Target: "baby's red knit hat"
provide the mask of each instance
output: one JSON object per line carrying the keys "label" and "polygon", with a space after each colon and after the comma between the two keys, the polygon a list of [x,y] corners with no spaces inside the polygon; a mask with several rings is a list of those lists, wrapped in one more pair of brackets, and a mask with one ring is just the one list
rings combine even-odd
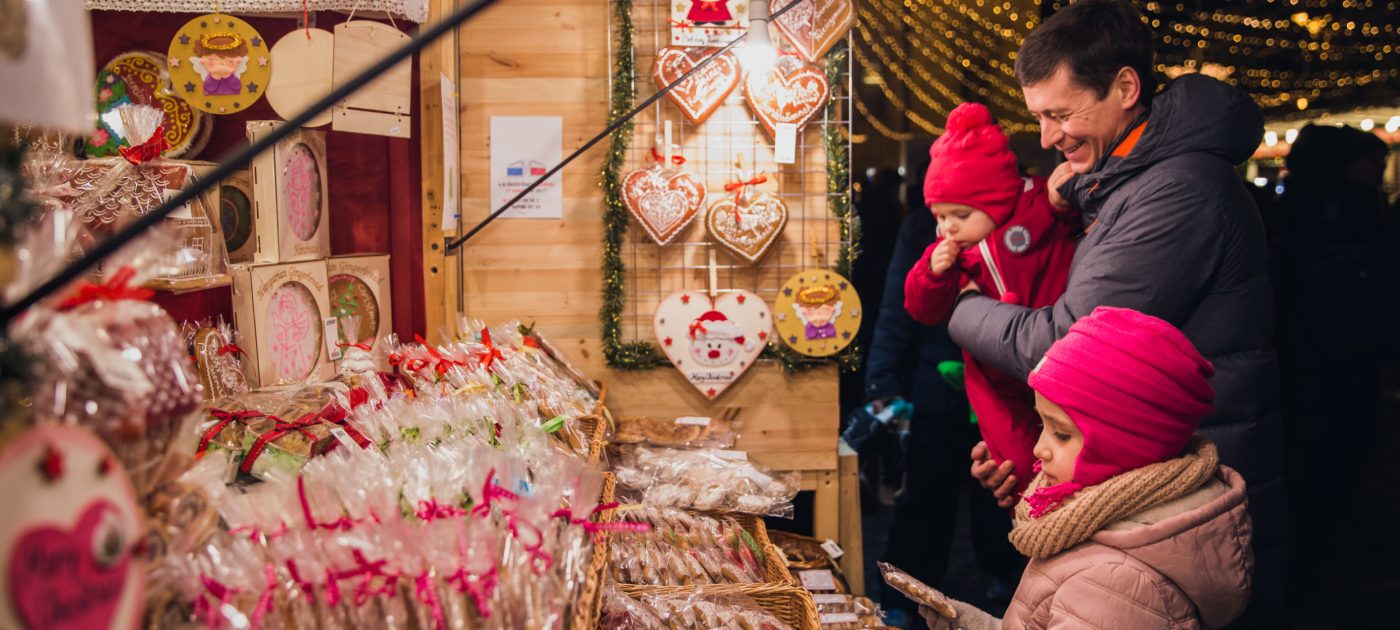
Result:
{"label": "baby's red knit hat", "polygon": [[937,203],[952,203],[970,206],[987,213],[999,227],[1010,219],[1023,186],[1023,180],[1016,166],[1016,158],[1010,150],[1008,140],[983,104],[976,103],[962,103],[949,114],[945,133],[934,142],[930,149],[930,163],[924,185],[925,202],[931,207]]}

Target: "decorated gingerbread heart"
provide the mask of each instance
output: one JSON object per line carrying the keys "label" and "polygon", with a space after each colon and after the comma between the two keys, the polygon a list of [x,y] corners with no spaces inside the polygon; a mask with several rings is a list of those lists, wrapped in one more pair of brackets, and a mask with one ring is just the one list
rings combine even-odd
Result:
{"label": "decorated gingerbread heart", "polygon": [[[814,63],[825,55],[827,51],[844,37],[854,23],[854,15],[851,0],[805,0],[775,20],[777,27],[803,57]],[[774,14],[788,4],[791,0],[770,0],[770,10]]]}
{"label": "decorated gingerbread heart", "polygon": [[[714,60],[682,82],[667,94],[692,124],[702,124],[739,84],[741,75],[739,62],[733,53],[727,51],[722,53]],[[658,51],[653,67],[653,78],[659,89],[663,88],[676,80],[708,57],[715,54],[716,48],[700,49],[673,47],[665,47]]]}
{"label": "decorated gingerbread heart", "polygon": [[784,123],[802,127],[827,103],[830,91],[826,76],[820,69],[791,54],[784,54],[779,56],[771,68],[760,72],[750,72],[745,83],[745,95],[752,111],[770,136],[774,135],[777,124]]}
{"label": "decorated gingerbread heart", "polygon": [[667,169],[656,165],[633,171],[623,179],[623,202],[651,238],[660,246],[668,245],[697,215],[703,206],[706,196],[705,185],[696,177],[687,171]]}
{"label": "decorated gingerbread heart", "polygon": [[671,294],[658,305],[654,320],[654,330],[659,344],[666,355],[692,386],[711,399],[716,398],[745,373],[758,356],[769,338],[772,322],[767,304],[756,294],[742,290],[733,290],[712,300],[706,293],[697,291],[683,291]]}
{"label": "decorated gingerbread heart", "polygon": [[751,265],[760,261],[777,239],[788,221],[789,213],[785,203],[776,196],[766,192],[755,195],[740,194],[736,197],[727,195],[710,206],[706,216],[706,228],[714,240]]}
{"label": "decorated gingerbread heart", "polygon": [[145,565],[133,556],[134,543],[142,534],[134,491],[122,467],[100,440],[83,429],[51,425],[34,428],[8,441],[0,451],[0,494],[15,508],[0,512],[0,604],[0,627],[68,629],[137,628],[142,612]]}

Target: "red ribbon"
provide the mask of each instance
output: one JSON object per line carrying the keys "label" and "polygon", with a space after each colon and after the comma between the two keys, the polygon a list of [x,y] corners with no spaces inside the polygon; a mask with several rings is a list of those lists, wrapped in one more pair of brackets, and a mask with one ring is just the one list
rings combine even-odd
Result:
{"label": "red ribbon", "polygon": [[483,328],[481,332],[481,339],[483,344],[486,348],[486,352],[478,358],[479,363],[488,373],[496,359],[504,360],[504,356],[494,345],[488,328]]}
{"label": "red ribbon", "polygon": [[337,346],[342,349],[352,347],[359,348],[367,352],[372,352],[372,344],[361,342],[357,343],[341,342],[337,342]]}
{"label": "red ribbon", "polygon": [[262,539],[273,540],[282,536],[287,532],[287,524],[284,522],[279,525],[278,530],[270,534],[264,534],[257,526],[251,525],[240,526],[232,529],[228,532],[232,535],[247,531],[249,532],[248,540],[256,542]]}
{"label": "red ribbon", "polygon": [[305,489],[304,477],[298,475],[297,482],[298,497],[305,521],[308,529],[313,531],[317,529],[338,530],[351,530],[356,522],[343,514],[335,521],[324,523],[317,522],[311,511],[308,498]]}
{"label": "red ribbon", "polygon": [[368,448],[373,442],[349,422],[349,412],[370,401],[368,389],[361,387],[354,387],[349,392],[349,398],[350,410],[333,401],[321,410],[320,417],[325,421],[342,427],[353,441],[361,448]]}
{"label": "red ribbon", "polygon": [[483,619],[491,618],[490,601],[497,585],[498,577],[497,570],[494,566],[490,571],[483,575],[470,575],[460,567],[447,581],[459,592],[467,593],[472,599],[479,613]]}
{"label": "red ribbon", "polygon": [[264,568],[265,588],[261,594],[252,615],[250,627],[254,630],[260,628],[267,613],[272,611],[273,605],[273,598],[277,584],[275,569],[272,564],[266,564]]}
{"label": "red ribbon", "polygon": [[721,0],[701,0],[700,4],[701,6],[700,8],[705,11],[717,11]]}
{"label": "red ribbon", "polygon": [[437,630],[445,630],[446,626],[442,607],[437,596],[436,589],[432,584],[430,571],[425,571],[415,579],[416,586],[415,591],[419,600],[429,607]]}
{"label": "red ribbon", "polygon": [[740,222],[740,218],[738,206],[742,192],[745,187],[764,183],[768,180],[766,176],[761,174],[746,181],[738,180],[725,184],[724,189],[727,192],[735,192],[735,216],[736,224]]}
{"label": "red ribbon", "polygon": [[246,356],[246,352],[242,348],[235,344],[231,343],[223,344],[218,350],[216,354],[221,355],[233,354]]}
{"label": "red ribbon", "polygon": [[693,340],[696,336],[697,331],[702,334],[708,332],[701,321],[694,321],[689,326],[689,335]]}
{"label": "red ribbon", "polygon": [[429,521],[440,519],[460,517],[468,513],[464,510],[450,504],[438,503],[435,498],[434,499],[420,500],[417,505],[416,515],[420,520]]}
{"label": "red ribbon", "polygon": [[[660,163],[665,163],[665,156],[654,147],[653,146],[651,153],[654,160]],[[676,165],[682,165],[686,162],[686,158],[678,154],[673,154],[671,158],[671,162]]]}
{"label": "red ribbon", "polygon": [[244,422],[250,419],[266,416],[261,412],[248,410],[233,412],[210,408],[208,414],[220,420],[204,433],[197,448],[196,457],[202,455],[207,449],[211,441],[230,423],[235,421]]}
{"label": "red ribbon", "polygon": [[148,300],[154,295],[153,291],[144,288],[128,286],[135,273],[135,269],[130,266],[123,266],[104,283],[99,285],[91,282],[86,282],[78,288],[75,293],[59,305],[59,310],[68,311],[87,303],[100,300],[120,300],[124,299],[141,300]]}
{"label": "red ribbon", "polygon": [[[562,508],[551,515],[551,518],[560,518],[573,525],[580,526],[585,532],[589,533],[595,542],[601,541],[607,531],[644,532],[651,531],[652,527],[649,523],[626,521],[599,523],[587,518],[573,518],[570,508]],[[599,505],[593,511],[593,515],[603,510],[616,508],[619,504],[615,502],[607,504]]]}
{"label": "red ribbon", "polygon": [[138,165],[158,159],[165,150],[169,149],[170,145],[164,136],[163,126],[158,126],[150,138],[141,144],[133,147],[119,147],[120,154],[132,165]]}
{"label": "red ribbon", "polygon": [[508,528],[514,538],[521,541],[525,550],[532,558],[532,568],[537,575],[541,575],[550,569],[553,563],[553,556],[543,550],[544,542],[544,533],[539,527],[527,521],[523,523],[536,534],[536,541],[533,545],[525,543],[521,538],[516,518],[513,513],[507,512]]}
{"label": "red ribbon", "polygon": [[326,578],[324,598],[327,606],[333,608],[338,605],[341,598],[337,579],[331,570],[327,567],[326,572]]}
{"label": "red ribbon", "polygon": [[307,597],[309,602],[314,602],[314,583],[307,581],[302,578],[294,559],[287,559],[285,564],[292,579],[296,582]]}
{"label": "red ribbon", "polygon": [[[386,572],[383,568],[388,560],[382,559],[372,562],[368,562],[360,550],[356,549],[351,553],[360,566],[356,568],[337,575],[337,579],[346,579],[352,577],[361,576],[361,582],[356,588],[353,601],[356,606],[363,606],[372,597],[376,595],[395,595],[399,574],[391,572]],[[375,577],[382,577],[386,580],[380,588],[376,589],[370,588]]]}
{"label": "red ribbon", "polygon": [[211,627],[217,627],[221,625],[218,615],[223,606],[229,603],[237,592],[237,589],[229,587],[206,575],[200,575],[200,581],[208,593],[218,599],[218,606],[210,605],[207,598],[201,595],[194,603],[194,613],[197,618],[203,612],[206,624]]}
{"label": "red ribbon", "polygon": [[307,427],[319,424],[319,413],[309,413],[294,421],[288,422],[271,415],[265,416],[274,419],[276,423],[273,429],[260,435],[246,454],[239,470],[246,474],[250,474],[254,463],[271,442],[291,432],[299,432],[314,444],[318,439],[315,435],[308,431]]}
{"label": "red ribbon", "polygon": [[520,498],[514,493],[501,487],[495,483],[495,469],[491,468],[481,490],[481,503],[472,509],[472,514],[483,517],[489,516],[492,503],[497,499],[516,501]]}

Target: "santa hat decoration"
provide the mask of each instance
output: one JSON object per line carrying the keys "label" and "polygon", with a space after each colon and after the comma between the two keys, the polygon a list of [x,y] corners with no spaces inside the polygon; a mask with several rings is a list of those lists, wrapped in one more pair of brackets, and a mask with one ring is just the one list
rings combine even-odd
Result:
{"label": "santa hat decoration", "polygon": [[742,329],[721,312],[715,310],[711,310],[704,313],[689,325],[689,336],[695,340],[732,340],[740,344],[747,350],[751,350],[753,345],[746,342]]}

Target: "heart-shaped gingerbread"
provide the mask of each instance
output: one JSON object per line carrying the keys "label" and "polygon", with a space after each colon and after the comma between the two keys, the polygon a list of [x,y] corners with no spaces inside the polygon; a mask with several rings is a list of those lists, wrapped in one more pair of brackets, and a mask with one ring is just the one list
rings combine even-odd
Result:
{"label": "heart-shaped gingerbread", "polygon": [[[122,516],[115,506],[104,500],[96,500],[82,511],[74,530],[65,530],[51,525],[28,530],[17,542],[9,571],[10,587],[20,616],[29,628],[106,628],[123,622],[115,617],[129,578],[128,567],[131,560],[127,545],[130,534],[122,531]],[[63,607],[55,603],[67,602]]]}
{"label": "heart-shaped gingerbread", "polygon": [[779,55],[772,67],[763,72],[752,72],[748,75],[745,86],[746,98],[753,112],[770,136],[774,136],[777,123],[788,123],[800,127],[810,120],[827,102],[830,91],[826,76],[821,70],[792,54]]}
{"label": "heart-shaped gingerbread", "polygon": [[755,264],[762,259],[784,229],[789,217],[788,209],[783,201],[770,193],[765,192],[753,197],[736,199],[728,196],[714,203],[709,207],[706,217],[706,226],[713,239],[750,264]]}
{"label": "heart-shaped gingerbread", "polygon": [[654,320],[654,330],[661,349],[690,384],[710,399],[716,398],[738,379],[751,366],[766,344],[772,327],[771,314],[765,302],[756,294],[741,289],[723,294],[713,300],[703,292],[683,291],[671,294],[658,305]]}
{"label": "heart-shaped gingerbread", "polygon": [[623,179],[623,202],[651,238],[660,246],[667,245],[695,218],[703,206],[706,196],[706,188],[700,180],[687,171],[667,170],[657,166],[633,171]]}
{"label": "heart-shaped gingerbread", "polygon": [[[739,62],[733,53],[726,51],[666,94],[678,107],[692,124],[702,124],[739,84],[741,75]],[[653,67],[653,78],[659,89],[663,88],[679,78],[718,50],[713,48],[701,49],[674,47],[664,47],[658,52]]]}
{"label": "heart-shaped gingerbread", "polygon": [[[775,20],[778,28],[804,58],[814,63],[825,55],[829,49],[842,39],[853,25],[854,17],[851,0],[806,0]],[[770,0],[770,10],[774,14],[788,4],[790,0]]]}

